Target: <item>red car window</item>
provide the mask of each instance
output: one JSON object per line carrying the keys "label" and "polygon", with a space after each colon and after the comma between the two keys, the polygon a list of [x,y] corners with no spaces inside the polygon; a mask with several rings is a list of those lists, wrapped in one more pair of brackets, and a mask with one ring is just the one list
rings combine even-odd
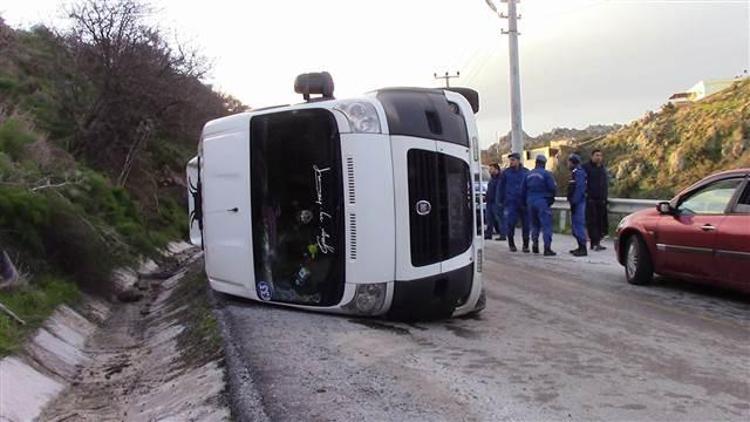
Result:
{"label": "red car window", "polygon": [[745,188],[743,193],[739,198],[737,203],[733,211],[733,212],[738,213],[750,213],[750,183],[748,183]]}
{"label": "red car window", "polygon": [[702,188],[685,199],[678,207],[681,212],[689,214],[705,214],[712,215],[725,213],[727,206],[733,197],[738,186],[742,183],[742,179],[737,178],[718,181]]}

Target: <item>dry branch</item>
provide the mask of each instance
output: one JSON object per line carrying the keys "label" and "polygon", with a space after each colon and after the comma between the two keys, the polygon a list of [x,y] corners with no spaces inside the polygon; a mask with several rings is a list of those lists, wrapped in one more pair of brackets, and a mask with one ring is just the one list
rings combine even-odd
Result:
{"label": "dry branch", "polygon": [[26,322],[24,320],[19,317],[13,312],[0,302],[0,311],[1,311],[9,316],[18,323],[25,326]]}

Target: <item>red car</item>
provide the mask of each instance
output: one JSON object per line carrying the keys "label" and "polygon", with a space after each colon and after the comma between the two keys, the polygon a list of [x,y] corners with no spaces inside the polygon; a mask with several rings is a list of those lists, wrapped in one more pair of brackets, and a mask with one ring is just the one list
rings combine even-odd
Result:
{"label": "red car", "polygon": [[678,278],[712,282],[750,293],[750,168],[718,173],[710,176],[684,190],[670,201],[659,203],[655,209],[642,210],[627,216],[618,224],[615,245],[618,260],[625,268],[627,282],[634,284],[648,284],[652,279],[654,273]]}

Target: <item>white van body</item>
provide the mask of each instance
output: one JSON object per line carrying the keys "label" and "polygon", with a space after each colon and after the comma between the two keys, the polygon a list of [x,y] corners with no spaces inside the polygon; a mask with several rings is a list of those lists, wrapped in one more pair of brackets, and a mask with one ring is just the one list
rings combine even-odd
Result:
{"label": "white van body", "polygon": [[207,122],[203,130],[197,154],[187,165],[191,218],[190,242],[204,247],[205,268],[211,287],[217,291],[255,300],[317,311],[363,315],[385,315],[406,319],[458,316],[482,310],[485,302],[481,277],[483,240],[478,136],[472,106],[460,93],[439,89],[395,88],[372,92],[358,99],[331,99],[241,113]]}

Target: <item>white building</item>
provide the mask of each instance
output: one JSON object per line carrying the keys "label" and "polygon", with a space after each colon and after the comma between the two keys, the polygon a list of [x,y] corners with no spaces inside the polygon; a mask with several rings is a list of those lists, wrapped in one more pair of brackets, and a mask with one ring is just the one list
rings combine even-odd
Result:
{"label": "white building", "polygon": [[698,101],[720,91],[730,87],[734,83],[743,79],[743,77],[737,77],[739,78],[710,80],[703,80],[698,82],[686,91],[673,94],[669,99],[670,103],[677,104]]}

